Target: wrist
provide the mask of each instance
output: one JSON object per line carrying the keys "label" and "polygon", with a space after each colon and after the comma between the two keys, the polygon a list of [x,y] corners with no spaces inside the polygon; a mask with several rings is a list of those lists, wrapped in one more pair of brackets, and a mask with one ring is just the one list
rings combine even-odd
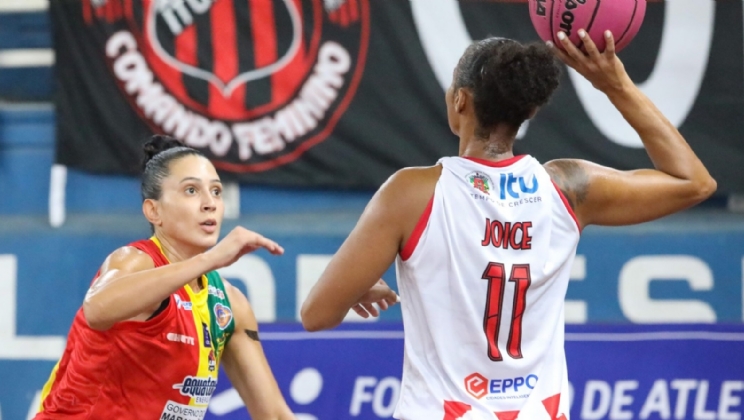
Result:
{"label": "wrist", "polygon": [[205,252],[197,255],[192,258],[196,266],[201,273],[205,273],[217,269],[213,260],[208,250]]}
{"label": "wrist", "polygon": [[637,89],[636,85],[629,78],[625,78],[625,79],[615,84],[606,87],[603,91],[608,97],[612,101],[618,99],[626,99],[632,96]]}

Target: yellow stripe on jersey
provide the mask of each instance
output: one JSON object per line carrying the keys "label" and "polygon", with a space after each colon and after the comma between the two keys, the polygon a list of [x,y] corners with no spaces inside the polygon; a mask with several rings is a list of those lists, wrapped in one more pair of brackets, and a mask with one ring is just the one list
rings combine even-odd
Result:
{"label": "yellow stripe on jersey", "polygon": [[[206,277],[203,277],[203,282],[204,288],[197,293],[193,292],[193,290],[186,284],[185,289],[192,303],[192,313],[197,332],[200,352],[197,376],[201,378],[211,377],[216,380],[218,367],[214,349],[215,344],[209,330],[209,326],[211,322],[210,316],[211,316],[207,302],[208,293]],[[192,404],[198,404],[193,397]]]}
{"label": "yellow stripe on jersey", "polygon": [[52,388],[55,381],[60,362],[58,361],[55,365],[52,371],[48,380],[45,384],[42,390],[41,394],[40,403],[38,408],[37,413],[41,413],[43,410],[43,403],[50,393]]}
{"label": "yellow stripe on jersey", "polygon": [[[212,336],[208,329],[211,324],[211,316],[208,304],[208,279],[206,275],[201,275],[201,282],[202,289],[198,292],[194,292],[188,284],[184,286],[186,292],[192,305],[192,313],[198,341],[199,349],[199,365],[195,376],[201,378],[211,377],[216,381],[218,373],[218,366],[214,349],[216,344],[212,341]],[[163,252],[161,243],[154,235],[150,238],[167,260],[168,258]],[[197,402],[196,397],[192,397],[189,405],[207,405],[202,401]]]}

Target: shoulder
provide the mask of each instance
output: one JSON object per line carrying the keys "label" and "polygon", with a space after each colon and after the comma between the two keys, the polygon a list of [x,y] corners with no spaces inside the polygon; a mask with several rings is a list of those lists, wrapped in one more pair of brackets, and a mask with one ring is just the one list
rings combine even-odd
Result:
{"label": "shoulder", "polygon": [[124,270],[130,272],[134,272],[154,268],[155,264],[150,256],[146,253],[132,246],[123,246],[112,252],[104,261],[101,267],[101,272],[109,271],[113,269]]}
{"label": "shoulder", "polygon": [[571,159],[557,159],[545,163],[543,166],[550,176],[553,181],[561,191],[568,201],[574,211],[585,201],[588,191],[590,183],[590,178],[594,164],[585,160]]}
{"label": "shoulder", "polygon": [[424,167],[409,167],[398,170],[385,182],[381,188],[399,188],[411,186],[411,184],[415,184],[431,182],[436,183],[440,176],[442,171],[442,166],[438,163],[437,165]]}
{"label": "shoulder", "polygon": [[393,174],[380,188],[375,198],[384,205],[394,205],[388,209],[392,211],[399,210],[405,210],[411,207],[415,208],[425,206],[431,198],[442,171],[442,165],[437,165],[428,167],[411,167],[402,169]]}

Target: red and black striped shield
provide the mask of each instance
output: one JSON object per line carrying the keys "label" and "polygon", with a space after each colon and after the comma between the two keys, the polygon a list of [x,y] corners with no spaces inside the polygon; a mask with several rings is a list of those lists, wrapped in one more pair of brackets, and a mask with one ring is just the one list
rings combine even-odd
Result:
{"label": "red and black striped shield", "polygon": [[308,52],[305,34],[321,28],[313,19],[315,4],[294,0],[144,0],[143,35],[152,52],[151,61],[159,62],[164,72],[180,74],[180,86],[173,86],[180,92],[183,100],[201,105],[208,115],[216,118],[233,119],[244,119],[251,110],[271,108],[283,102],[281,92],[274,93],[278,80],[285,86],[298,85],[303,80],[291,76],[307,73],[307,62],[301,58]]}

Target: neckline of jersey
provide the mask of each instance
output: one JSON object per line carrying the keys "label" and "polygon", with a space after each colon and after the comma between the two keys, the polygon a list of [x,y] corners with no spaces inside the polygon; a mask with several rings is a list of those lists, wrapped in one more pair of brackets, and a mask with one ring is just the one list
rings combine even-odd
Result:
{"label": "neckline of jersey", "polygon": [[460,157],[483,165],[491,167],[502,168],[510,166],[516,163],[529,155],[519,155],[506,159],[498,161],[494,161],[483,159],[467,156],[462,156]]}
{"label": "neckline of jersey", "polygon": [[[206,275],[202,273],[201,279],[204,286],[202,289],[197,292],[193,291],[189,284],[183,285],[187,293],[192,299],[206,294],[208,287],[208,279]],[[157,247],[160,252],[168,263],[169,265],[171,262],[163,251],[162,246],[158,238],[154,234],[150,239]]]}

